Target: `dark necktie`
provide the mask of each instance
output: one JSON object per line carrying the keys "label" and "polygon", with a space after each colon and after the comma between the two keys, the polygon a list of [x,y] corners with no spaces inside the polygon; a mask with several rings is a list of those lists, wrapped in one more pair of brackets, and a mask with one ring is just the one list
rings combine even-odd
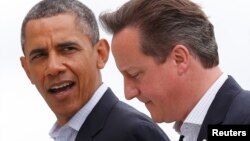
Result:
{"label": "dark necktie", "polygon": [[179,139],[179,141],[183,141],[184,136],[182,134]]}

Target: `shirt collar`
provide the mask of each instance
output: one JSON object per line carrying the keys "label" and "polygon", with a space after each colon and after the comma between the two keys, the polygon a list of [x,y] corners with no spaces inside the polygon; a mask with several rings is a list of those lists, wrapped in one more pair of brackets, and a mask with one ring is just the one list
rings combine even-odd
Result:
{"label": "shirt collar", "polygon": [[[192,110],[188,115],[186,119],[185,119],[183,123],[189,123],[199,125],[201,125],[211,104],[215,97],[217,93],[228,77],[226,73],[223,73],[212,85],[203,96]],[[178,122],[177,121],[174,125],[175,130],[178,132],[180,131],[180,125],[182,125],[182,123]]]}

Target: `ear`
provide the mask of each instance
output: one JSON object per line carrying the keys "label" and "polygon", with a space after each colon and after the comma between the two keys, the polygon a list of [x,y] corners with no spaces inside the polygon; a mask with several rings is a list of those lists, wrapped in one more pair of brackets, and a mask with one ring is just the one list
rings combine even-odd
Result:
{"label": "ear", "polygon": [[173,61],[177,67],[179,75],[180,74],[182,74],[187,71],[188,68],[190,63],[190,55],[191,55],[189,51],[186,46],[182,45],[176,45],[173,49],[171,53],[171,54]]}
{"label": "ear", "polygon": [[27,76],[30,80],[33,85],[34,83],[32,81],[30,74],[29,68],[27,62],[26,61],[26,57],[22,56],[21,58],[20,56],[20,60],[22,67],[24,70]]}
{"label": "ear", "polygon": [[107,40],[103,39],[102,39],[100,40],[99,40],[97,44],[96,43],[95,47],[97,51],[97,57],[98,55],[97,62],[97,68],[101,69],[104,68],[105,65],[108,59],[109,55],[110,48],[108,43]]}

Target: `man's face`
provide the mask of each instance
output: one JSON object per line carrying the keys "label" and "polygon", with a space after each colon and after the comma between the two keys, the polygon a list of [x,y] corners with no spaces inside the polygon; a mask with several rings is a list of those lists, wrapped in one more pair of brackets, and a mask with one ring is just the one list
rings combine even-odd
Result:
{"label": "man's face", "polygon": [[76,26],[74,16],[67,14],[61,14],[56,16],[29,21],[26,26],[25,31],[25,36],[26,38],[24,47],[25,57],[21,57],[21,63],[27,75],[31,81],[36,87],[52,110],[56,115],[60,124],[65,124],[90,98],[101,82],[99,71],[105,63],[99,61],[99,45],[92,46],[91,42],[88,36],[80,31]]}
{"label": "man's face", "polygon": [[145,105],[151,114],[152,118],[157,122],[162,122],[166,121],[168,122],[172,121],[175,115],[176,109],[176,105],[175,100],[179,97],[175,92],[178,88],[176,77],[177,73],[175,63],[170,56],[165,62],[161,64],[156,61],[152,56],[147,56],[142,53],[139,39],[140,39],[138,30],[132,27],[128,27],[113,36],[112,43],[112,52],[114,56],[118,70],[123,74],[124,80],[124,85],[125,95],[126,99],[138,98],[141,102],[145,103]]}

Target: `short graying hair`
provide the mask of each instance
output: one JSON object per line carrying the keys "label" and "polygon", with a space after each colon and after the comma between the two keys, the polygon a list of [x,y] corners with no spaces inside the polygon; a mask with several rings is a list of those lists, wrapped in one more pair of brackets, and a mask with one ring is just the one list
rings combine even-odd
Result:
{"label": "short graying hair", "polygon": [[71,14],[76,17],[76,26],[77,26],[79,30],[83,32],[89,36],[93,45],[99,40],[99,31],[97,22],[93,13],[87,6],[80,2],[76,0],[42,0],[33,7],[27,14],[23,21],[21,29],[21,43],[23,52],[24,52],[25,36],[25,28],[27,23],[31,20],[54,16],[61,14],[67,13]]}

